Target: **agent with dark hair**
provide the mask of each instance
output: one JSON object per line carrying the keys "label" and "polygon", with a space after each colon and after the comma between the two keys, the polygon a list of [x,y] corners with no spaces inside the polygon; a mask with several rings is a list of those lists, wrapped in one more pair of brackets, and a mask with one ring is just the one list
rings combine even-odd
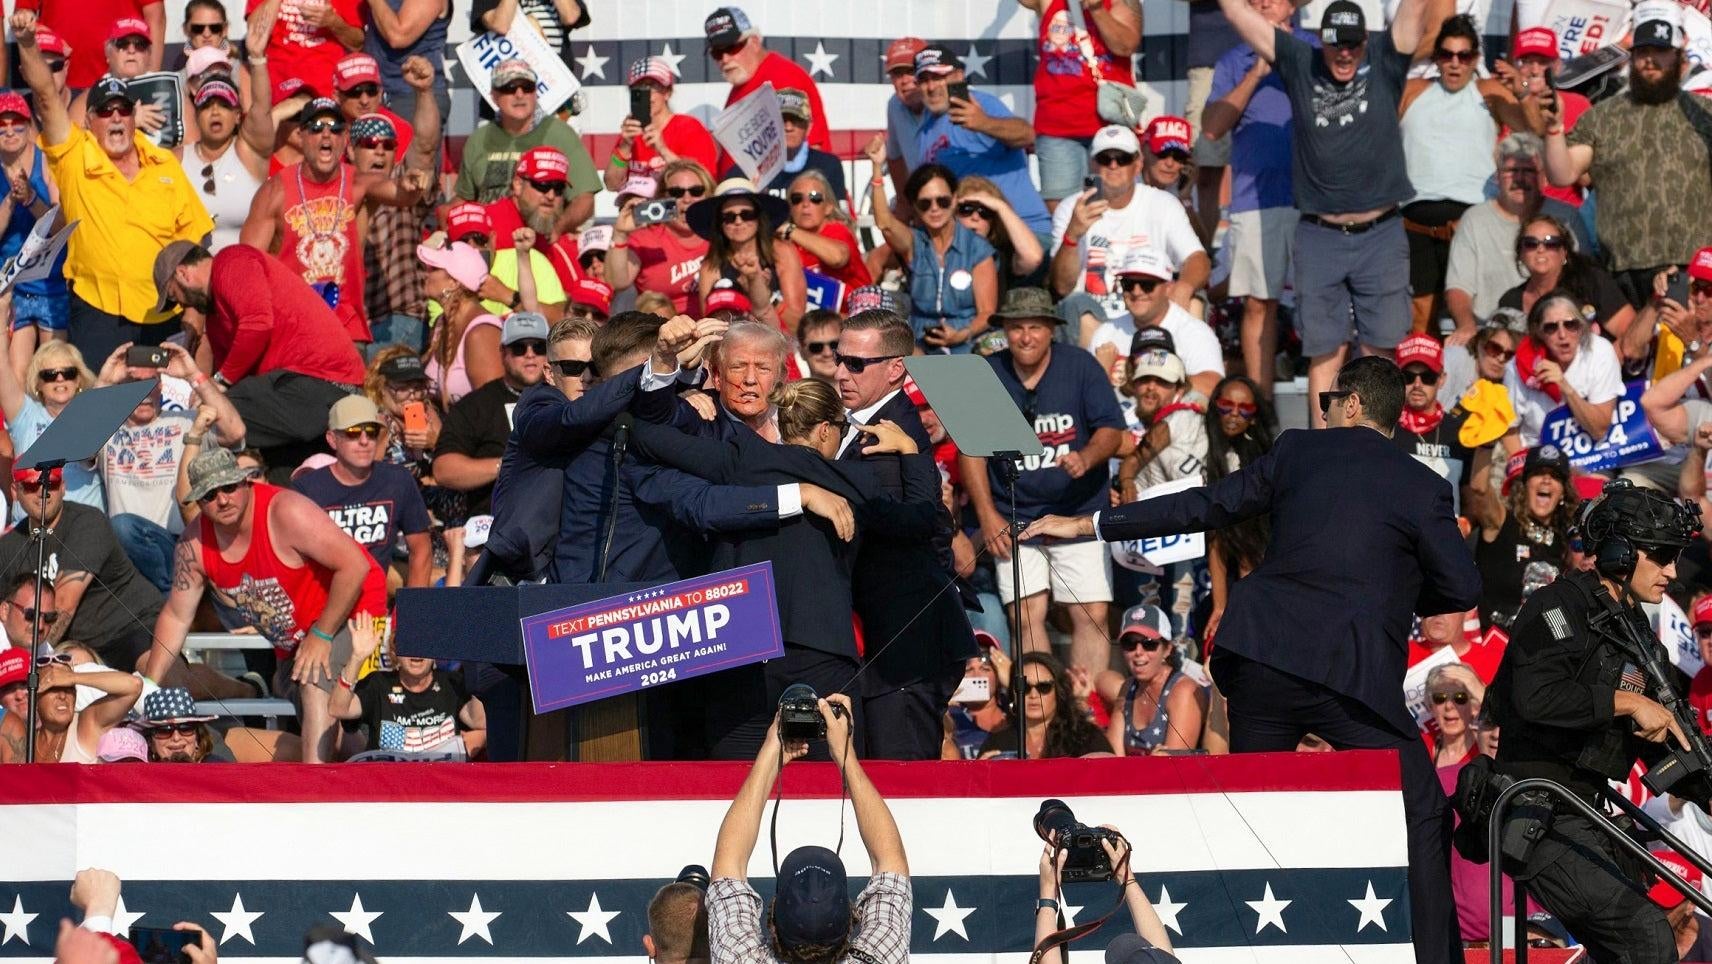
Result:
{"label": "agent with dark hair", "polygon": [[[1597,562],[1595,571],[1575,571],[1534,593],[1518,615],[1504,660],[1485,697],[1494,721],[1503,729],[1494,770],[1517,779],[1540,777],[1555,780],[1598,807],[1610,780],[1624,779],[1638,759],[1656,765],[1671,742],[1689,745],[1679,718],[1660,703],[1659,681],[1643,668],[1650,662],[1669,671],[1669,659],[1640,606],[1659,602],[1676,574],[1676,559],[1701,530],[1698,511],[1674,499],[1618,479],[1582,515],[1582,531]],[[1545,831],[1527,854],[1505,858],[1506,868],[1585,945],[1594,960],[1662,964],[1679,958],[1672,928],[1616,845],[1575,811],[1555,806]],[[1707,805],[1704,783],[1696,787],[1676,785],[1672,792],[1703,807]],[[1507,823],[1528,818],[1528,807],[1507,810]]]}
{"label": "agent with dark hair", "polygon": [[903,964],[909,959],[912,895],[906,855],[898,828],[886,804],[860,766],[852,745],[851,703],[846,696],[836,695],[818,701],[826,727],[826,742],[846,781],[857,827],[874,873],[853,904],[849,899],[846,871],[838,855],[822,847],[806,846],[789,852],[778,866],[774,901],[766,906],[746,878],[768,796],[783,765],[808,753],[807,743],[782,743],[775,717],[751,769],[720,827],[707,897],[709,944],[714,959],[724,964],[829,964],[859,961],[863,964]]}
{"label": "agent with dark hair", "polygon": [[1367,355],[1341,367],[1333,389],[1318,396],[1331,431],[1283,433],[1269,452],[1215,484],[1077,517],[1046,516],[1026,527],[1023,541],[1045,537],[1121,540],[1216,529],[1269,513],[1273,528],[1265,559],[1232,589],[1210,669],[1228,700],[1232,752],[1289,751],[1310,731],[1336,747],[1399,750],[1409,845],[1409,877],[1417,962],[1445,964],[1460,955],[1449,882],[1449,808],[1401,691],[1412,616],[1466,611],[1480,594],[1480,577],[1452,514],[1450,484],[1399,448],[1390,438],[1404,404],[1404,379],[1390,359]]}

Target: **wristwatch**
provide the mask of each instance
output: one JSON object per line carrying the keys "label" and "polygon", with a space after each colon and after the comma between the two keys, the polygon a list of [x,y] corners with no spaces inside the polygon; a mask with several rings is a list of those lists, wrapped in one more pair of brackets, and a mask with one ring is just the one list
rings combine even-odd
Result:
{"label": "wristwatch", "polygon": [[1061,909],[1059,901],[1051,898],[1039,898],[1037,901],[1036,910],[1051,910],[1057,913]]}
{"label": "wristwatch", "polygon": [[519,291],[514,291],[513,295],[508,303],[509,307],[514,310],[518,309],[520,307],[521,299],[521,295]]}

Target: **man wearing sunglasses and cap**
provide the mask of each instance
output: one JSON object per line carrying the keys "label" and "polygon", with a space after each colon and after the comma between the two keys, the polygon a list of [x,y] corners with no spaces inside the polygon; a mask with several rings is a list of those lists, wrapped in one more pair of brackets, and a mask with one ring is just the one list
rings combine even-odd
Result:
{"label": "man wearing sunglasses and cap", "polygon": [[[298,114],[298,131],[303,159],[270,178],[257,193],[239,241],[266,251],[279,250],[279,259],[297,272],[335,310],[353,342],[373,342],[366,305],[363,245],[375,206],[411,207],[432,187],[433,165],[441,128],[438,109],[431,96],[418,96],[413,123],[415,138],[405,158],[406,173],[397,180],[384,173],[356,170],[349,161],[348,122],[339,103],[323,96],[310,101]],[[404,62],[403,77],[422,94],[432,89],[433,75],[427,60],[418,56]]]}
{"label": "man wearing sunglasses and cap", "polygon": [[1075,517],[1045,516],[1027,526],[1020,540],[1096,539],[1114,541],[1213,530],[1268,513],[1272,525],[1271,543],[1261,564],[1232,587],[1209,668],[1228,700],[1232,752],[1290,751],[1311,731],[1338,749],[1394,749],[1399,752],[1408,847],[1410,899],[1416,964],[1445,964],[1461,958],[1449,877],[1450,816],[1444,792],[1402,693],[1407,643],[1414,616],[1466,612],[1478,599],[1482,579],[1452,512],[1452,492],[1445,480],[1405,453],[1391,438],[1404,406],[1405,384],[1391,360],[1369,356],[1350,361],[1338,372],[1335,389],[1321,394],[1320,407],[1332,431],[1282,433],[1268,454],[1216,483]]}
{"label": "man wearing sunglasses and cap", "polygon": [[1268,19],[1245,0],[1219,0],[1226,17],[1242,39],[1277,72],[1293,108],[1293,187],[1301,217],[1296,227],[1293,260],[1304,353],[1310,357],[1309,397],[1329,389],[1349,353],[1353,327],[1364,354],[1388,353],[1409,331],[1409,245],[1398,208],[1416,194],[1408,176],[1398,115],[1411,58],[1429,26],[1436,27],[1451,13],[1449,0],[1402,0],[1388,29],[1370,35],[1363,7],[1352,0],[1335,0],[1324,8],[1319,24],[1320,49]]}
{"label": "man wearing sunglasses and cap", "polygon": [[1459,407],[1448,412],[1439,400],[1439,388],[1444,375],[1444,351],[1438,340],[1429,335],[1411,335],[1400,343],[1395,354],[1396,363],[1403,373],[1405,388],[1404,404],[1393,439],[1402,449],[1446,480],[1452,486],[1453,512],[1460,515],[1460,504],[1473,477],[1475,452],[1460,440],[1460,432],[1469,415]]}
{"label": "man wearing sunglasses and cap", "polygon": [[204,238],[214,226],[177,158],[153,144],[136,130],[136,104],[123,81],[107,78],[93,88],[88,101],[94,115],[87,130],[73,125],[36,38],[35,14],[25,11],[13,15],[13,31],[19,47],[19,68],[32,93],[41,128],[41,146],[59,190],[63,218],[83,222],[68,243],[65,275],[71,287],[71,304],[67,322],[69,339],[88,359],[102,359],[126,340],[138,345],[158,345],[180,330],[180,319],[156,306],[146,270],[147,260],[172,240]]}

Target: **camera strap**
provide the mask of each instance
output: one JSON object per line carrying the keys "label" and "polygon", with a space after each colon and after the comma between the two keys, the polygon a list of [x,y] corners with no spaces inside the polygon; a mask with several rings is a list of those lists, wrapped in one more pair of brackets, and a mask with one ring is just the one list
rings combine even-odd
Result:
{"label": "camera strap", "polygon": [[[773,868],[776,880],[779,875],[780,862],[777,838],[777,821],[779,807],[782,801],[782,770],[784,763],[782,741],[781,737],[781,754],[779,768],[775,773],[773,807],[770,822],[769,834]],[[849,797],[848,781],[842,764],[836,760],[834,764],[838,765],[841,779],[841,794],[839,806],[839,833],[834,852],[841,857],[842,845],[845,833],[845,804]],[[847,731],[845,753],[847,758],[850,748],[853,731]]]}
{"label": "camera strap", "polygon": [[[1029,964],[1038,964],[1048,952],[1068,944],[1099,929],[1124,905],[1127,896],[1125,892],[1127,882],[1119,885],[1115,902],[1106,912],[1096,919],[1058,930],[1042,939],[1029,958]],[[1121,862],[1114,870],[1114,875],[1118,880],[1127,877],[1131,851],[1126,840],[1126,852]],[[1052,859],[1055,866],[1065,848],[1061,845],[1054,848]],[[1063,902],[1062,885],[1057,888],[1056,896],[1061,907]],[[1057,922],[1062,925],[1064,919],[1060,909]],[[1068,960],[1067,951],[1063,959]]]}

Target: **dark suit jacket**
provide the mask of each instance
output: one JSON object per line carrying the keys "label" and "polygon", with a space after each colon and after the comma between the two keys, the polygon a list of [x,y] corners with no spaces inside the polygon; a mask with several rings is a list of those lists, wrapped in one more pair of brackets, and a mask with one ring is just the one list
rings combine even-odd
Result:
{"label": "dark suit jacket", "polygon": [[[867,540],[863,543],[853,578],[854,605],[862,620],[870,669],[864,678],[870,685],[887,690],[946,673],[946,666],[977,654],[961,594],[954,585],[949,555],[951,524],[949,513],[936,503],[934,540],[928,541]],[[862,447],[868,440],[858,435],[839,455],[839,463],[859,463],[872,469],[886,497],[898,501],[905,501],[903,459],[893,454],[863,455]],[[913,402],[901,391],[872,415],[871,421],[891,420],[911,436],[923,454],[934,449]],[[937,493],[937,468],[933,479]]]}
{"label": "dark suit jacket", "polygon": [[1235,583],[1214,645],[1362,701],[1405,735],[1417,730],[1401,692],[1412,616],[1466,611],[1478,598],[1481,582],[1471,553],[1454,520],[1449,483],[1368,427],[1284,432],[1270,452],[1216,484],[1105,510],[1099,516],[1099,536],[1109,541],[1214,529],[1270,512],[1271,540],[1263,560],[1251,574]]}
{"label": "dark suit jacket", "polygon": [[843,542],[824,518],[806,514],[778,521],[772,529],[755,528],[716,537],[712,568],[720,570],[763,561],[773,561],[782,635],[787,643],[856,659],[851,583],[853,565],[861,542],[895,539],[925,543],[936,525],[933,507],[938,495],[938,474],[930,456],[915,456],[901,461],[903,502],[888,499],[872,467],[860,462],[830,462],[804,446],[771,444],[746,429],[726,441],[691,437],[673,429],[639,422],[633,428],[636,451],[645,457],[720,484],[778,485],[806,481],[849,499],[860,535],[857,543]]}

